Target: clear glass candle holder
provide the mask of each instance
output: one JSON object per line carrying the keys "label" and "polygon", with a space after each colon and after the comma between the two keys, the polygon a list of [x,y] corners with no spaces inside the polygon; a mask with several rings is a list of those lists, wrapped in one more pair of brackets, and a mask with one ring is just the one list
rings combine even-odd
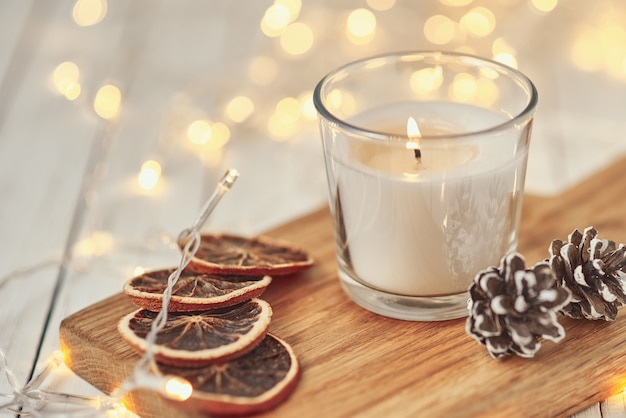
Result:
{"label": "clear glass candle holder", "polygon": [[375,57],[348,64],[332,72],[320,81],[314,92],[314,102],[318,112],[329,188],[329,199],[335,236],[339,278],[343,288],[353,301],[372,312],[397,319],[428,321],[453,319],[467,315],[468,288],[476,273],[490,266],[496,266],[505,254],[516,249],[531,128],[537,101],[537,91],[531,81],[520,72],[499,63],[477,57],[447,52],[414,52]]}

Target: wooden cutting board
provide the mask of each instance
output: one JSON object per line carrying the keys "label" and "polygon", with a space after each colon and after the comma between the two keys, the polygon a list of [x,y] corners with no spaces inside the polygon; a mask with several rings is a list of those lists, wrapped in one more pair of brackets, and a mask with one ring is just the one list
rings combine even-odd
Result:
{"label": "wooden cutting board", "polygon": [[[377,316],[353,304],[339,287],[330,217],[325,208],[268,232],[270,236],[283,238],[308,250],[317,260],[313,268],[298,276],[275,279],[263,298],[271,303],[274,313],[271,330],[291,344],[299,357],[303,371],[299,385],[291,397],[270,415],[278,417],[482,416],[487,415],[516,417],[566,416],[582,410],[623,390],[626,385],[626,312],[621,312],[613,323],[561,319],[568,335],[559,345],[547,341],[533,360],[511,357],[504,360],[493,360],[484,348],[464,333],[464,319],[441,322],[408,322]],[[560,196],[550,199],[529,196],[525,198],[519,248],[530,265],[548,256],[547,248],[553,238],[565,239],[573,229],[594,225],[602,237],[626,243],[626,159]],[[128,375],[138,357],[117,335],[116,322],[135,307],[122,294],[104,300],[65,319],[61,325],[61,343],[72,371],[108,394]],[[197,417],[192,413],[179,411],[179,405],[168,403],[152,393],[138,390],[127,399],[129,407],[143,417]]]}

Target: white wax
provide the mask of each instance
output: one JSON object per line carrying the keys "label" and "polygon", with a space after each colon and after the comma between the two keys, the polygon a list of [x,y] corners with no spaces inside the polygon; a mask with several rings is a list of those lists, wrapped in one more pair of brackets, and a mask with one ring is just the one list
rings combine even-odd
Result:
{"label": "white wax", "polygon": [[[421,162],[416,162],[412,150],[353,142],[336,152],[333,167],[341,209],[340,220],[345,232],[348,260],[359,280],[370,286],[392,293],[415,296],[431,296],[455,294],[465,290],[477,272],[491,265],[498,265],[500,258],[515,245],[515,232],[519,218],[526,157],[525,152],[512,155],[521,132],[517,131],[505,134],[487,135],[479,141],[464,143],[459,148],[446,139],[420,142]],[[416,117],[424,134],[478,130],[506,121],[504,116],[469,105],[436,103],[432,104],[402,103],[369,112],[348,121],[355,126],[379,127],[382,133],[392,125],[405,128],[408,116]]]}

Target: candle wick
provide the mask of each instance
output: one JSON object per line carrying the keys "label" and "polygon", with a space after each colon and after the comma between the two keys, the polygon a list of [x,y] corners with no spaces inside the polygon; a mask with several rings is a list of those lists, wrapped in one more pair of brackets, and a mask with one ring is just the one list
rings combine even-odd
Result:
{"label": "candle wick", "polygon": [[421,154],[421,150],[419,148],[415,148],[414,150],[414,154],[415,158],[419,163],[420,160],[422,155]]}

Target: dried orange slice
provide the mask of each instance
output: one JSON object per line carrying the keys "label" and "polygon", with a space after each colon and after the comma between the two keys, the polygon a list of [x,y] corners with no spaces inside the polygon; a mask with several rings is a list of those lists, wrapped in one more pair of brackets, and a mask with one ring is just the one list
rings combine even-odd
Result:
{"label": "dried orange slice", "polygon": [[275,407],[287,398],[296,387],[300,373],[299,363],[293,349],[285,342],[272,334],[267,334],[263,341],[253,350],[243,356],[225,363],[216,364],[194,369],[184,369],[165,366],[160,367],[162,374],[177,375],[186,379],[191,383],[194,389],[192,396],[181,407],[214,415],[247,415],[266,411]]}
{"label": "dried orange slice", "polygon": [[[230,307],[197,312],[169,312],[166,325],[157,335],[153,351],[156,360],[161,363],[185,367],[194,367],[235,358],[251,350],[262,341],[270,324],[272,309],[268,303],[260,299],[253,299],[245,303]],[[143,353],[146,349],[146,337],[157,314],[148,310],[140,309],[123,317],[118,324],[118,330],[124,340],[138,352]]]}
{"label": "dried orange slice", "polygon": [[199,249],[189,264],[188,268],[194,271],[202,273],[255,275],[282,275],[294,273],[308,268],[313,264],[313,260],[305,251],[284,242],[261,236],[254,238],[250,238],[225,234],[202,234]]}
{"label": "dried orange slice", "polygon": [[[168,308],[170,312],[197,311],[235,305],[244,301],[260,296],[271,282],[271,276],[216,275],[197,273],[184,269],[174,287]],[[163,293],[167,286],[169,277],[175,269],[165,269],[145,273],[132,278],[124,286],[123,290],[132,300],[139,307],[153,311],[159,311],[162,305]]]}

